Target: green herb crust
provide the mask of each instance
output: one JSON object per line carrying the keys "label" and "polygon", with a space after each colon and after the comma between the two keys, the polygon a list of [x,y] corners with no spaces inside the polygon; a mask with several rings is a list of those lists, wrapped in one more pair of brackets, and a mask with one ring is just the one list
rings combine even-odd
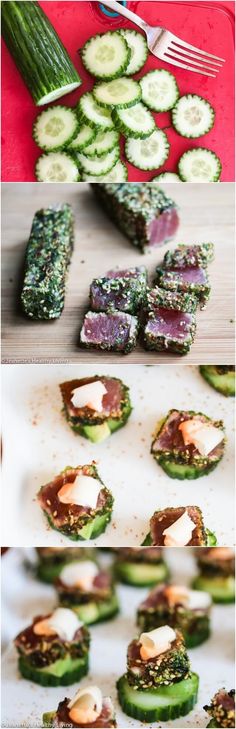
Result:
{"label": "green herb crust", "polygon": [[167,251],[164,256],[163,263],[164,268],[182,268],[186,267],[197,266],[206,267],[209,263],[213,261],[214,255],[214,244],[209,242],[191,246],[180,244],[172,251]]}
{"label": "green herb crust", "polygon": [[24,313],[29,317],[35,319],[54,319],[60,316],[64,306],[65,288],[67,270],[70,260],[73,247],[73,215],[69,205],[65,204],[39,210],[34,217],[29,240],[26,251],[24,280],[21,297],[21,301]]}
{"label": "green herb crust", "polygon": [[123,710],[127,715],[144,722],[169,721],[188,714],[193,708],[197,700],[199,679],[196,673],[190,673],[188,677],[176,684],[165,686],[161,686],[143,691],[138,690],[130,686],[126,675],[121,676],[117,683],[118,696],[120,704]]}
{"label": "green herb crust", "polygon": [[201,374],[208,383],[212,387],[219,392],[227,397],[228,396],[235,396],[235,366],[200,365],[199,369]]}
{"label": "green herb crust", "polygon": [[181,632],[176,631],[176,637],[168,651],[146,661],[142,661],[140,653],[140,644],[138,639],[133,640],[128,647],[127,660],[127,678],[130,685],[142,690],[149,690],[152,686],[155,687],[165,685],[170,685],[188,677],[190,670],[190,664],[183,638]]}

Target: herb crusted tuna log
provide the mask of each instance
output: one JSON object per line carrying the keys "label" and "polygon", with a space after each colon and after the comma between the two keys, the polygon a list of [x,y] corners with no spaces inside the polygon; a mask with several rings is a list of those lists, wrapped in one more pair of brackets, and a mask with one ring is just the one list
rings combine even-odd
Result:
{"label": "herb crusted tuna log", "polygon": [[90,302],[92,311],[107,311],[114,309],[132,314],[136,314],[145,300],[147,281],[147,272],[144,266],[120,270],[108,271],[103,278],[93,279],[90,289]]}
{"label": "herb crusted tuna log", "polygon": [[77,681],[88,672],[88,654],[90,638],[88,630],[81,622],[72,610],[58,607],[52,614],[35,617],[32,624],[18,635],[14,641],[19,657],[19,670],[23,677],[45,686],[69,685]]}
{"label": "herb crusted tuna log", "polygon": [[212,471],[223,457],[225,446],[225,435],[222,421],[214,421],[202,413],[198,413],[193,411],[179,411],[174,409],[169,411],[165,419],[158,426],[157,432],[151,447],[151,452],[159,464],[163,469],[171,478],[184,479],[195,479]]}
{"label": "herb crusted tuna log", "polygon": [[131,413],[131,404],[129,396],[129,388],[124,385],[120,379],[105,376],[93,376],[95,377],[86,378],[65,382],[60,385],[64,408],[64,412],[67,420],[73,430],[92,441],[97,443],[103,441],[118,429],[125,425]]}
{"label": "herb crusted tuna log", "polygon": [[163,244],[172,238],[177,231],[179,220],[175,203],[158,187],[149,183],[139,183],[101,184],[92,185],[93,191],[108,214],[126,236],[130,239],[134,246],[138,247],[143,253],[152,248]]}
{"label": "herb crusted tuna log", "polygon": [[175,547],[192,546],[204,546],[216,544],[216,538],[214,534],[205,528],[201,510],[196,506],[188,506],[184,507],[168,507],[164,510],[156,511],[151,518],[150,523],[150,531],[142,545],[171,546]]}
{"label": "herb crusted tuna log", "polygon": [[197,550],[197,560],[200,573],[193,581],[193,587],[197,590],[206,590],[211,596],[214,603],[233,603],[235,599],[235,555],[233,549],[225,547],[217,547],[205,549]]}
{"label": "herb crusted tuna log", "polygon": [[141,634],[140,638],[132,641],[128,647],[127,662],[127,673],[119,679],[117,684],[119,701],[124,712],[129,715],[143,722],[166,721],[188,714],[196,703],[198,690],[198,676],[190,672],[190,664],[182,634],[166,624],[152,631]]}
{"label": "herb crusted tuna log", "polygon": [[140,629],[146,631],[154,629],[166,624],[182,632],[187,648],[192,648],[201,644],[210,636],[210,611],[212,602],[208,593],[200,591],[191,590],[182,585],[167,585],[163,584],[155,587],[145,600],[141,604],[138,609],[137,616],[137,622]]}
{"label": "herb crusted tuna log", "polygon": [[88,349],[93,349],[107,351],[115,351],[126,354],[133,350],[136,345],[139,327],[138,317],[126,313],[115,310],[111,312],[97,312],[88,311],[84,318],[83,325],[80,334],[80,345]]}
{"label": "herb crusted tuna log", "polygon": [[65,566],[55,584],[59,599],[61,605],[69,607],[75,611],[80,620],[87,624],[92,624],[109,619],[115,616],[119,610],[119,605],[111,574],[108,572],[100,569],[98,565],[91,559],[77,561]]}
{"label": "herb crusted tuna log", "polygon": [[211,701],[210,705],[205,705],[203,708],[212,718],[207,726],[211,727],[227,729],[233,729],[235,726],[235,690],[233,689],[228,692],[223,688],[216,693]]}
{"label": "herb crusted tuna log", "polygon": [[43,319],[48,320],[58,318],[61,314],[64,307],[65,289],[67,270],[70,260],[73,247],[73,214],[70,206],[66,204],[42,209],[35,213],[25,257],[25,269],[21,300],[24,313],[32,319]]}
{"label": "herb crusted tuna log", "polygon": [[168,568],[163,559],[162,551],[158,548],[153,547],[147,548],[121,548],[117,550],[116,560],[114,567],[116,578],[120,580],[121,582],[135,586],[150,586],[166,580],[169,574]]}
{"label": "herb crusted tuna log", "polygon": [[77,691],[75,696],[71,699],[67,698],[60,702],[56,711],[52,712],[48,712],[43,715],[43,726],[48,727],[77,727],[90,729],[94,728],[105,729],[112,729],[116,727],[115,711],[110,697],[102,697],[100,689],[96,686],[88,686]]}
{"label": "herb crusted tuna log", "polygon": [[194,340],[196,328],[196,318],[195,313],[197,302],[194,296],[188,293],[184,294],[169,291],[156,287],[150,291],[147,297],[147,309],[146,324],[144,330],[144,345],[146,349],[158,351],[172,351],[182,355],[187,354]]}
{"label": "herb crusted tuna log", "polygon": [[109,489],[105,487],[99,476],[95,463],[74,468],[68,467],[51,482],[42,487],[38,494],[38,501],[48,520],[51,527],[61,532],[72,540],[84,539],[92,539],[97,537],[106,530],[107,525],[111,518],[113,503],[113,497]]}

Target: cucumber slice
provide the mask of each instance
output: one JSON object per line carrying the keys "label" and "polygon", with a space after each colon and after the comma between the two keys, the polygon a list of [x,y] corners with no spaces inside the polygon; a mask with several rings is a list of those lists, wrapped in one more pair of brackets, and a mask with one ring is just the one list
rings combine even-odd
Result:
{"label": "cucumber slice", "polygon": [[227,576],[208,576],[200,575],[193,580],[192,585],[193,589],[202,590],[210,594],[214,603],[225,604],[230,603],[234,603],[235,599],[235,579],[233,575]]}
{"label": "cucumber slice", "polygon": [[74,110],[64,106],[53,106],[55,107],[50,107],[39,115],[36,120],[33,127],[33,137],[35,141],[42,150],[49,151],[55,151],[60,150],[67,146],[72,140],[76,136],[79,126],[78,118]]}
{"label": "cucumber slice", "polygon": [[119,158],[120,151],[118,145],[110,152],[102,157],[95,156],[91,159],[85,156],[85,154],[79,153],[77,155],[78,161],[82,168],[85,173],[94,175],[99,177],[108,173],[115,165]]}
{"label": "cucumber slice", "polygon": [[200,365],[199,369],[202,376],[207,381],[209,385],[222,394],[227,397],[229,396],[231,397],[235,396],[235,371],[225,368],[226,371],[219,372],[217,366],[213,365]]}
{"label": "cucumber slice", "polygon": [[113,119],[120,131],[122,133],[129,137],[144,139],[152,134],[155,129],[155,121],[150,111],[146,108],[142,102],[139,102],[132,107],[125,109],[117,109],[112,112]]}
{"label": "cucumber slice", "polygon": [[156,69],[151,71],[140,79],[140,83],[142,94],[142,101],[152,110],[158,112],[163,112],[172,109],[176,103],[179,96],[179,90],[174,75],[165,69]]}
{"label": "cucumber slice", "polygon": [[121,108],[127,108],[137,103],[141,100],[141,88],[139,83],[131,78],[121,77],[120,78],[109,82],[105,82],[95,85],[93,91],[94,97],[96,102],[103,107],[108,108],[112,107]]}
{"label": "cucumber slice", "polygon": [[38,158],[35,168],[36,179],[41,182],[77,182],[80,178],[78,167],[74,159],[66,152],[48,152]]}
{"label": "cucumber slice", "polygon": [[114,124],[112,119],[111,112],[109,109],[102,108],[97,104],[93,95],[91,92],[83,94],[80,99],[77,106],[77,112],[81,121],[98,130],[99,129],[103,130],[110,129],[114,128]]}
{"label": "cucumber slice", "polygon": [[148,47],[146,39],[142,34],[134,30],[130,29],[120,29],[119,33],[120,32],[125,39],[130,49],[131,54],[129,63],[125,71],[126,76],[132,75],[138,72],[142,68],[146,61],[148,56]]}
{"label": "cucumber slice", "polygon": [[43,686],[65,686],[70,685],[78,681],[88,673],[89,664],[88,663],[88,654],[86,654],[82,657],[73,659],[69,656],[63,659],[59,659],[52,664],[49,665],[42,668],[35,667],[30,664],[26,657],[21,656],[18,661],[19,670],[22,676],[26,679]]}
{"label": "cucumber slice", "polygon": [[47,729],[49,729],[49,727],[53,727],[53,723],[56,716],[56,711],[53,711],[49,712],[45,712],[42,717],[43,727],[47,727]]}
{"label": "cucumber slice", "polygon": [[215,469],[221,459],[220,457],[219,461],[209,462],[204,465],[203,463],[198,465],[197,464],[179,463],[170,457],[160,456],[157,458],[159,464],[165,472],[171,478],[181,480],[187,479],[192,480],[205,476]]}
{"label": "cucumber slice", "polygon": [[169,575],[168,567],[163,561],[155,564],[147,563],[138,563],[125,561],[123,562],[118,561],[115,567],[115,575],[123,583],[139,587],[152,586],[166,581]]}
{"label": "cucumber slice", "polygon": [[120,704],[123,710],[127,715],[144,722],[152,722],[169,721],[188,714],[194,707],[197,700],[199,679],[197,674],[191,673],[188,678],[174,684],[167,686],[162,686],[148,690],[138,690],[129,685],[126,675],[124,675],[117,681],[118,696]]}
{"label": "cucumber slice", "polygon": [[94,141],[84,149],[84,156],[93,158],[97,156],[97,157],[101,157],[108,153],[118,146],[119,142],[119,133],[114,130],[106,131],[97,131],[97,133]]}
{"label": "cucumber slice", "polygon": [[[114,166],[111,171],[104,176],[99,176],[99,182],[125,182],[128,178],[128,172],[127,168],[124,163],[119,160]],[[82,180],[89,182],[97,182],[98,180],[96,176],[89,175],[83,172],[82,173]]]}
{"label": "cucumber slice", "polygon": [[96,129],[91,127],[86,124],[82,124],[80,130],[76,136],[70,143],[68,147],[68,150],[72,150],[81,151],[93,142],[96,136]]}
{"label": "cucumber slice", "polygon": [[127,69],[131,56],[131,50],[123,35],[116,31],[109,31],[103,34],[98,34],[88,40],[82,49],[81,56],[83,63],[87,70],[94,76],[101,79],[111,80],[121,76]]}
{"label": "cucumber slice", "polygon": [[181,97],[180,97],[172,110],[172,122],[175,129],[181,136],[194,139],[202,136],[209,132],[214,125],[215,113],[213,108],[207,100],[195,94],[187,94]]}
{"label": "cucumber slice", "polygon": [[165,132],[157,128],[156,128],[154,132],[147,138],[143,140],[131,138],[127,139],[125,146],[126,157],[130,163],[142,170],[151,170],[162,166],[166,160],[169,154],[169,150],[170,146]]}
{"label": "cucumber slice", "polygon": [[181,179],[185,182],[217,182],[220,177],[222,166],[220,160],[212,150],[201,147],[194,148],[185,152],[181,157],[178,164],[178,171]]}
{"label": "cucumber slice", "polygon": [[177,183],[182,182],[178,174],[170,172],[164,172],[152,178],[151,182],[157,182],[162,181],[166,182]]}
{"label": "cucumber slice", "polygon": [[86,625],[89,625],[108,620],[113,618],[119,611],[119,602],[115,591],[109,599],[104,599],[96,601],[91,601],[87,603],[82,603],[79,605],[75,605],[69,602],[69,600],[62,600],[60,604],[73,610],[81,621]]}

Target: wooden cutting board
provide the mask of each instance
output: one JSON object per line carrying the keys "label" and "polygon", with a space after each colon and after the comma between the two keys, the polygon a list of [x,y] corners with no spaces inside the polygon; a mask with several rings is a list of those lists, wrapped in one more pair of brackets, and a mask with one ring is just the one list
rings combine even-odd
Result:
{"label": "wooden cutting board", "polygon": [[[123,363],[144,363],[148,364],[177,362],[201,364],[205,363],[234,364],[234,185],[229,183],[208,185],[200,184],[166,184],[167,192],[179,204],[181,224],[174,242],[142,256],[117,229],[100,208],[87,183],[61,185],[28,183],[22,184],[2,184],[2,363],[40,362],[44,363],[63,362],[94,363],[98,362]],[[146,352],[139,343],[133,352],[125,356],[115,353],[107,353],[81,349],[78,344],[79,333],[85,311],[89,308],[88,293],[91,280],[116,266],[124,267],[145,264],[151,278],[167,247],[174,249],[177,243],[193,244],[211,240],[215,245],[215,261],[208,267],[212,289],[211,298],[205,311],[198,311],[196,339],[189,354],[183,358],[173,354]],[[19,296],[19,284],[26,245],[34,212],[39,208],[56,202],[67,202],[72,205],[76,221],[74,250],[68,276],[65,307],[60,319],[53,322],[33,322],[22,315]]]}

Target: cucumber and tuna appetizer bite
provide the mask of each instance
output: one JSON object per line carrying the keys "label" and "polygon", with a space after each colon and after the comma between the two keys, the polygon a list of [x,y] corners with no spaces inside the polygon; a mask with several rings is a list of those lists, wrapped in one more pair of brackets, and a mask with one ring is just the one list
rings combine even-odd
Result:
{"label": "cucumber and tuna appetizer bite", "polygon": [[155,459],[166,473],[170,477],[174,479],[196,479],[209,473],[214,469],[223,457],[225,448],[225,435],[223,423],[221,420],[214,421],[204,414],[200,412],[188,411],[183,411],[172,409],[168,413],[165,419],[158,426],[156,434],[151,447],[151,452]]}
{"label": "cucumber and tuna appetizer bite", "polygon": [[36,549],[38,560],[36,568],[36,576],[42,581],[48,583],[53,583],[58,576],[65,565],[74,560],[83,559],[91,554],[91,550],[86,548],[67,547],[65,548],[38,547]]}
{"label": "cucumber and tuna appetizer bite", "polygon": [[223,688],[216,692],[209,705],[206,705],[202,708],[212,717],[210,721],[207,725],[207,727],[221,728],[226,729],[233,729],[235,726],[235,690],[233,689],[228,692],[225,688]]}
{"label": "cucumber and tuna appetizer bite", "polygon": [[25,267],[23,285],[21,296],[21,302],[24,313],[31,319],[42,320],[49,320],[59,318],[64,307],[65,289],[68,265],[69,265],[73,248],[73,230],[74,224],[72,211],[70,205],[64,204],[42,209],[36,212],[33,221],[30,236],[25,255]]}
{"label": "cucumber and tuna appetizer bite", "polygon": [[134,314],[139,312],[140,308],[145,302],[147,283],[147,272],[144,266],[140,266],[122,270],[116,269],[108,271],[104,276],[93,280],[90,289],[90,306],[92,311],[108,311],[113,309]]}
{"label": "cucumber and tuna appetizer bite", "polygon": [[85,624],[91,624],[107,620],[115,616],[119,610],[119,605],[117,596],[114,587],[112,577],[109,572],[100,569],[98,565],[92,560],[77,561],[69,564],[64,567],[55,583],[60,603],[66,607],[70,607]]}
{"label": "cucumber and tuna appetizer bite", "polygon": [[190,664],[182,634],[167,624],[154,630],[142,633],[138,639],[134,639],[128,646],[127,659],[127,672],[119,679],[117,684],[119,701],[123,710],[127,715],[145,722],[155,722],[173,720],[190,712],[196,703],[198,690],[198,676],[190,671]]}
{"label": "cucumber and tuna appetizer bite", "polygon": [[78,681],[88,672],[88,658],[90,638],[89,632],[72,609],[59,607],[48,615],[35,617],[31,625],[19,633],[14,641],[19,657],[18,664],[20,673],[24,678],[44,686],[52,686],[69,685]]}
{"label": "cucumber and tuna appetizer bite", "polygon": [[147,293],[146,320],[143,335],[144,346],[148,350],[172,352],[182,355],[187,355],[194,340],[196,328],[196,314],[197,301],[195,297],[188,293],[183,294],[176,292],[168,291],[162,288],[156,287]]}
{"label": "cucumber and tuna appetizer bite", "polygon": [[[147,546],[151,545],[156,546],[176,547],[193,546],[211,546],[216,544],[216,538],[213,532],[211,532],[204,526],[202,513],[199,507],[195,506],[167,507],[166,509],[155,511],[150,520],[150,530],[145,539],[142,545]],[[199,585],[199,589],[204,589],[204,587]]]}
{"label": "cucumber and tuna appetizer bite", "polygon": [[59,727],[64,728],[75,727],[92,729],[92,727],[102,729],[111,729],[116,727],[115,711],[110,697],[103,697],[100,689],[96,686],[88,685],[88,686],[78,690],[72,699],[66,698],[59,703],[57,710],[49,712],[43,713],[43,726],[48,727]]}
{"label": "cucumber and tuna appetizer bite", "polygon": [[193,294],[198,301],[202,310],[205,306],[210,296],[210,287],[207,270],[207,264],[213,260],[214,254],[214,247],[212,243],[204,243],[196,246],[188,246],[180,245],[173,252],[168,250],[164,257],[162,265],[156,268],[156,275],[154,283],[167,290]]}
{"label": "cucumber and tuna appetizer bite", "polygon": [[87,465],[66,468],[48,484],[42,486],[38,494],[38,501],[49,522],[50,526],[73,540],[79,540],[94,539],[104,532],[111,518],[113,505],[113,497],[111,492],[103,483],[98,473],[95,462]]}
{"label": "cucumber and tuna appetizer bite", "polygon": [[194,580],[192,584],[194,589],[207,591],[211,596],[214,603],[233,603],[235,599],[235,555],[233,549],[225,547],[216,547],[214,548],[202,549],[197,551],[197,562],[199,569],[199,574]]}
{"label": "cucumber and tuna appetizer bite", "polygon": [[235,366],[219,365],[201,365],[199,369],[201,374],[206,381],[216,390],[227,397],[228,396],[235,396]]}
{"label": "cucumber and tuna appetizer bite", "polygon": [[139,587],[150,586],[154,585],[167,579],[169,575],[169,570],[163,558],[161,549],[153,547],[149,548],[121,548],[116,550],[116,560],[114,566],[115,575],[117,579],[124,583]]}
{"label": "cucumber and tuna appetizer bite", "polygon": [[166,624],[182,632],[185,642],[187,648],[192,648],[201,644],[209,638],[210,634],[210,614],[212,601],[208,593],[201,591],[192,590],[182,585],[173,584],[169,585],[162,584],[155,587],[144,601],[140,604],[137,614],[137,624],[141,630],[149,631]]}
{"label": "cucumber and tuna appetizer bite", "polygon": [[131,413],[132,409],[129,394],[129,389],[120,379],[107,376],[94,376],[65,382],[60,385],[60,388],[63,401],[63,411],[70,426],[75,432],[87,438],[94,443],[102,442],[114,432],[125,425]]}
{"label": "cucumber and tuna appetizer bite", "polygon": [[123,233],[131,240],[132,244],[143,253],[154,247],[164,244],[174,236],[177,230],[179,223],[178,213],[174,201],[155,185],[148,183],[123,183],[119,184],[101,184],[91,185],[94,193],[109,216]]}
{"label": "cucumber and tuna appetizer bite", "polygon": [[136,346],[139,328],[139,322],[137,317],[118,310],[114,310],[107,312],[99,312],[89,311],[86,313],[80,333],[80,345],[85,348],[106,351],[114,351],[127,354],[133,350]]}

